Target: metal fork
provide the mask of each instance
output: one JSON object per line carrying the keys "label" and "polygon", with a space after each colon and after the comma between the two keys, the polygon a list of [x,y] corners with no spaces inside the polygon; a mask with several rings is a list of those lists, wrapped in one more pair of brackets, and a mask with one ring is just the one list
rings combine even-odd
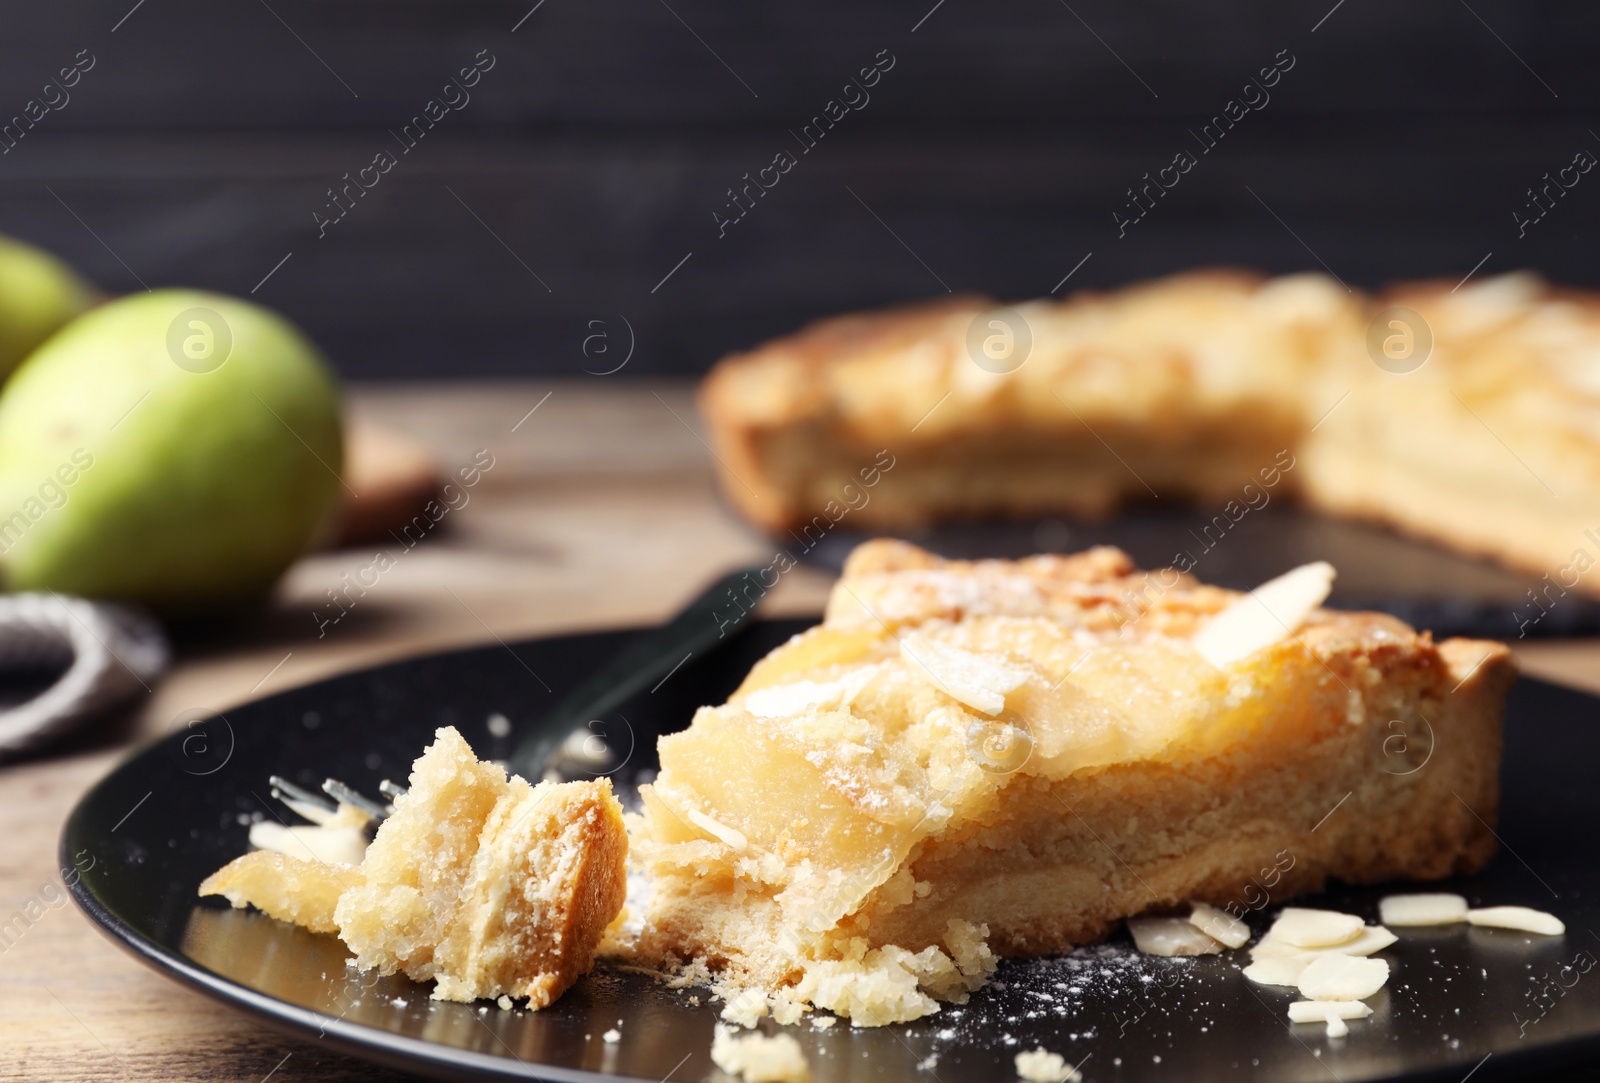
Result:
{"label": "metal fork", "polygon": [[[352,806],[367,814],[373,821],[380,822],[394,812],[392,802],[378,802],[336,779],[328,778],[322,784],[322,794],[314,793],[299,786],[278,775],[269,777],[272,795],[306,819],[318,824],[335,814],[339,804]],[[380,791],[391,799],[405,793],[406,789],[386,779],[380,785]]]}
{"label": "metal fork", "polygon": [[[648,688],[652,688],[698,653],[701,657],[727,643],[747,626],[748,611],[740,605],[741,615],[732,621],[719,620],[717,610],[726,606],[728,597],[737,597],[736,586],[766,569],[767,565],[753,565],[732,571],[709,586],[666,624],[644,632],[542,716],[514,751],[509,764],[513,772],[535,781],[545,777],[567,782],[588,765],[577,762],[566,746],[575,734],[591,740],[585,725],[592,719],[608,714]],[[324,822],[342,803],[363,811],[376,826],[394,812],[393,800],[408,791],[387,778],[378,786],[386,801],[375,800],[334,778],[325,779],[318,795],[274,774],[269,779],[272,795],[312,823]]]}

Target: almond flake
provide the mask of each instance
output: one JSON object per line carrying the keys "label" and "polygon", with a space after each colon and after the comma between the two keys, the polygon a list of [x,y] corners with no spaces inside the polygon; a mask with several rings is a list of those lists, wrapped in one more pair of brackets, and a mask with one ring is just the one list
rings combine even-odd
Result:
{"label": "almond flake", "polygon": [[1310,955],[1288,957],[1267,957],[1258,959],[1241,971],[1245,978],[1257,984],[1292,987],[1297,987],[1300,974],[1314,957]]}
{"label": "almond flake", "polygon": [[838,680],[825,682],[801,680],[761,688],[746,695],[743,702],[744,708],[757,716],[769,718],[787,718],[802,717],[819,710],[827,710],[849,705],[880,671],[881,666],[873,665],[855,670]]}
{"label": "almond flake", "polygon": [[1384,925],[1404,927],[1431,926],[1458,923],[1467,920],[1468,902],[1463,896],[1447,893],[1420,893],[1389,896],[1379,902],[1380,918]]}
{"label": "almond flake", "polygon": [[1238,918],[1218,908],[1202,902],[1195,902],[1188,920],[1193,925],[1230,948],[1239,948],[1249,941],[1251,933],[1248,925]]}
{"label": "almond flake", "polygon": [[1291,1021],[1299,1023],[1322,1022],[1331,1017],[1346,1019],[1366,1018],[1372,1014],[1372,1007],[1360,1001],[1319,1001],[1305,1000],[1292,1002],[1288,1007],[1288,1014]]}
{"label": "almond flake", "polygon": [[248,838],[252,846],[303,860],[312,860],[330,864],[359,865],[363,862],[368,841],[363,831],[354,827],[325,827],[310,825],[285,826],[271,821],[263,821],[251,825]]}
{"label": "almond flake", "polygon": [[1223,668],[1292,635],[1301,623],[1328,598],[1336,573],[1332,565],[1320,561],[1301,566],[1259,586],[1218,614],[1194,636],[1193,644],[1197,652],[1218,668]]}
{"label": "almond flake", "polygon": [[969,707],[992,716],[1004,709],[1006,696],[1027,681],[1029,674],[998,659],[940,643],[924,635],[907,635],[900,640],[900,654],[914,671],[928,679],[936,688]]}
{"label": "almond flake", "polygon": [[1565,924],[1549,913],[1520,906],[1497,906],[1488,908],[1468,910],[1466,919],[1471,925],[1522,931],[1551,936],[1564,935]]}
{"label": "almond flake", "polygon": [[1290,944],[1269,934],[1251,949],[1252,959],[1276,957],[1285,958],[1303,955],[1309,958],[1324,954],[1337,954],[1353,956],[1368,956],[1391,946],[1399,939],[1388,929],[1382,926],[1367,926],[1354,938],[1342,944],[1319,948],[1306,948]]}
{"label": "almond flake", "polygon": [[819,682],[800,680],[759,689],[746,695],[743,705],[750,713],[767,718],[792,718],[806,715],[817,709],[828,709],[837,705],[845,691],[839,682]]}
{"label": "almond flake", "polygon": [[1389,965],[1384,959],[1356,957],[1334,954],[1317,956],[1301,971],[1297,984],[1302,994],[1309,1000],[1362,1000],[1377,993],[1387,981],[1390,971]]}
{"label": "almond flake", "polygon": [[1143,917],[1127,919],[1128,928],[1140,953],[1159,956],[1188,956],[1222,952],[1222,944],[1190,923],[1188,919],[1175,917]]}
{"label": "almond flake", "polygon": [[1300,1001],[1289,1004],[1289,1016],[1292,1023],[1325,1023],[1328,1037],[1345,1037],[1350,1031],[1344,1020],[1369,1016],[1373,1012],[1370,1007],[1358,1001]]}
{"label": "almond flake", "polygon": [[736,852],[744,853],[750,845],[745,835],[736,829],[726,825],[705,814],[693,809],[686,809],[685,814],[688,820],[696,826],[714,837]]}
{"label": "almond flake", "polygon": [[1278,919],[1269,930],[1267,936],[1299,948],[1322,948],[1347,943],[1360,935],[1365,926],[1361,917],[1333,911],[1292,907],[1284,908]]}

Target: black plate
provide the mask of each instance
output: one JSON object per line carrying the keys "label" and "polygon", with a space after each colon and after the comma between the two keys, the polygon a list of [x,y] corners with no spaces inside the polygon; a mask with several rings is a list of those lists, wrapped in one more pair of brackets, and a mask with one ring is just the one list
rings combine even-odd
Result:
{"label": "black plate", "polygon": [[[1321,515],[1277,502],[1254,511],[1234,509],[1238,519],[1188,508],[1133,507],[1114,518],[1098,522],[1067,521],[944,523],[906,534],[908,540],[952,558],[1022,557],[1039,552],[1074,552],[1096,544],[1122,547],[1142,569],[1186,565],[1206,583],[1247,591],[1269,578],[1312,560],[1328,560],[1339,570],[1330,606],[1388,612],[1441,638],[1456,635],[1513,640],[1523,637],[1568,636],[1600,632],[1600,599],[1550,592],[1538,606],[1530,600],[1528,590],[1549,591],[1542,579],[1454,552],[1367,522]],[[779,540],[796,553],[837,572],[851,550],[872,535],[853,532],[846,517],[838,528],[820,534],[814,530]]]}
{"label": "black plate", "polygon": [[[266,778],[276,772],[312,786],[330,774],[372,793],[383,777],[401,778],[437,726],[456,725],[483,756],[504,756],[515,738],[491,738],[486,721],[496,713],[527,727],[566,687],[625,643],[625,633],[556,638],[421,658],[340,677],[262,700],[188,727],[134,754],[84,797],[64,827],[61,856],[78,903],[107,935],[152,967],[284,1030],[407,1070],[460,1079],[718,1079],[708,1054],[716,1012],[703,991],[669,991],[645,976],[602,967],[547,1011],[532,1013],[428,1001],[427,990],[401,978],[376,979],[348,972],[341,943],[194,894],[202,877],[245,850],[249,815],[269,812]],[[1593,775],[1600,760],[1600,700],[1526,679],[1514,691],[1507,721],[1501,853],[1484,874],[1444,885],[1481,904],[1520,903],[1549,909],[1566,920],[1568,935],[1554,939],[1458,927],[1406,932],[1387,954],[1397,973],[1344,1041],[1328,1040],[1319,1027],[1285,1025],[1289,992],[1252,987],[1237,973],[1244,952],[1187,961],[1139,957],[1121,940],[1061,958],[1007,964],[970,1003],[909,1025],[864,1030],[796,1028],[819,1083],[917,1078],[942,1083],[1009,1079],[1014,1053],[1040,1044],[1081,1063],[1089,1081],[1253,1079],[1348,1083],[1373,1079],[1443,1080],[1515,1078],[1577,1058],[1600,1058],[1600,973],[1587,972],[1600,948],[1600,876],[1594,837],[1600,802]],[[654,736],[685,725],[694,706],[726,697],[754,659],[806,623],[762,622],[724,651],[692,663],[600,727],[631,756],[613,775],[624,791],[654,766]],[[1336,889],[1314,902],[1374,916],[1382,889]],[[937,1052],[931,1071],[916,1066]],[[1251,918],[1260,928],[1272,907]],[[620,1042],[601,1039],[616,1026]]]}

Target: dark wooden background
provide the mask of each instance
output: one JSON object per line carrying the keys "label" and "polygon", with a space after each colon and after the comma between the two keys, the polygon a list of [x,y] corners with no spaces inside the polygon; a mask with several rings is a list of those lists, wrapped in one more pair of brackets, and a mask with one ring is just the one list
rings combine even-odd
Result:
{"label": "dark wooden background", "polygon": [[[0,121],[17,113],[83,48],[97,58],[70,98],[0,159],[0,230],[56,249],[111,291],[181,283],[247,295],[290,252],[254,296],[300,320],[352,377],[572,374],[610,369],[637,340],[623,375],[699,371],[721,354],[829,312],[955,289],[1018,298],[1046,294],[1091,251],[1066,288],[1110,285],[1203,263],[1238,263],[1279,271],[1327,266],[1354,286],[1413,276],[1463,277],[1531,265],[1567,281],[1600,286],[1592,249],[1600,214],[1600,170],[1587,175],[1522,239],[1513,220],[1531,186],[1585,149],[1600,155],[1600,13],[1593,4],[1458,0],[1330,1],[944,0],[827,0],[781,4],[699,0],[544,0],[410,0],[100,0],[0,5]],[[1112,222],[1130,184],[1199,144],[1190,136],[1284,48],[1297,59],[1263,110],[1251,113],[1124,239]],[[740,176],[799,146],[791,135],[883,48],[897,59],[862,110],[851,114],[720,240],[712,217]],[[320,240],[312,218],[340,176],[399,146],[391,136],[483,48],[498,59],[461,111],[452,113]]]}

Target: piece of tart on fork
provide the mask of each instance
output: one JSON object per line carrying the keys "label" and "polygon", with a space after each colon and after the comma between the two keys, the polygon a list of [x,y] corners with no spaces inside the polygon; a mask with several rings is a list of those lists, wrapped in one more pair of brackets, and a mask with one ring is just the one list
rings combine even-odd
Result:
{"label": "piece of tart on fork", "polygon": [[[434,982],[433,999],[461,1001],[510,996],[535,1009],[548,1005],[591,967],[604,931],[625,901],[627,842],[621,809],[608,780],[530,783],[492,763],[479,760],[455,728],[443,727],[413,766],[408,789],[393,788],[391,809],[330,783],[343,797],[336,811],[318,810],[305,799],[312,796],[275,779],[275,792],[286,788],[289,807],[322,821],[315,827],[252,832],[252,842],[274,848],[252,850],[212,874],[200,887],[200,895],[223,895],[236,907],[252,905],[270,916],[340,936],[355,954],[354,966]],[[363,827],[381,818],[374,839],[364,846]]]}
{"label": "piece of tart on fork", "polygon": [[1322,610],[1333,569],[1309,564],[1246,594],[1205,586],[1174,569],[1142,574],[1116,549],[1007,561],[949,562],[902,542],[873,541],[855,550],[830,598],[825,621],[768,654],[723,706],[701,708],[689,729],[659,741],[661,770],[630,829],[633,853],[653,882],[640,930],[623,948],[642,964],[715,976],[724,992],[759,989],[782,1022],[815,1006],[870,1026],[920,1017],[982,985],[1000,956],[1044,956],[1104,937],[1125,917],[1200,901],[1234,907],[1268,869],[1273,902],[1320,889],[1329,877],[1352,882],[1438,878],[1480,869],[1493,853],[1503,704],[1516,667],[1500,643],[1433,639],[1386,615]]}

